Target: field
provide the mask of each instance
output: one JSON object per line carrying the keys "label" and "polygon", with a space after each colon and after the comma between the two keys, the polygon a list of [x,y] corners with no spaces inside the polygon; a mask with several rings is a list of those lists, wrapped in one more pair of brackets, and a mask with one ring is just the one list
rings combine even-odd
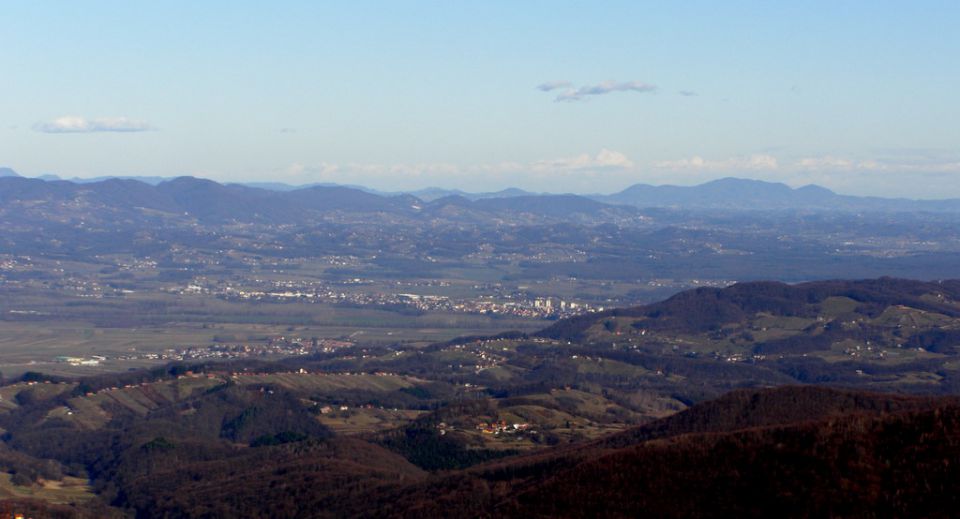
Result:
{"label": "field", "polygon": [[63,504],[78,503],[96,497],[87,480],[68,476],[59,481],[44,481],[28,486],[21,486],[13,484],[9,473],[0,473],[0,499],[21,498],[29,498],[38,499],[56,504]]}
{"label": "field", "polygon": [[426,411],[408,410],[378,409],[351,409],[347,411],[334,410],[329,414],[320,416],[320,421],[335,433],[343,435],[371,433],[399,427],[415,419]]}
{"label": "field", "polygon": [[275,385],[290,390],[301,392],[335,392],[347,390],[364,390],[378,392],[387,392],[414,386],[418,382],[424,382],[410,377],[387,375],[359,374],[354,375],[341,374],[284,373],[280,374],[239,374],[231,377],[239,385],[245,386],[260,385]]}
{"label": "field", "polygon": [[[97,301],[63,298],[54,293],[35,291],[7,293],[0,304],[0,373],[7,377],[15,377],[27,371],[40,371],[53,375],[78,376],[146,367],[160,363],[141,357],[170,349],[221,344],[264,344],[279,336],[328,339],[344,339],[363,344],[389,344],[403,342],[423,344],[447,340],[457,336],[499,333],[505,330],[535,331],[546,325],[544,320],[445,312],[409,314],[372,307],[355,307],[309,303],[230,302],[204,296],[187,297],[164,294],[137,294],[119,301]],[[107,358],[95,366],[74,366],[54,360],[59,356],[89,357],[95,355]]]}
{"label": "field", "polygon": [[[46,415],[46,420],[62,420],[88,430],[100,429],[120,412],[142,417],[157,409],[179,402],[230,382],[246,388],[272,387],[320,399],[320,403],[305,401],[305,405],[319,406],[327,399],[358,391],[373,395],[385,394],[424,383],[425,381],[405,376],[365,374],[287,373],[235,374],[181,376],[174,379],[106,388],[84,395],[68,398],[63,405],[52,408]],[[394,410],[352,405],[346,413],[338,408],[331,414],[318,414],[318,419],[336,431],[352,433],[373,431],[397,426],[418,416],[422,412],[415,410]],[[29,401],[41,401],[72,392],[77,386],[73,383],[18,383],[0,388],[0,412],[8,412],[19,407],[29,393]]]}

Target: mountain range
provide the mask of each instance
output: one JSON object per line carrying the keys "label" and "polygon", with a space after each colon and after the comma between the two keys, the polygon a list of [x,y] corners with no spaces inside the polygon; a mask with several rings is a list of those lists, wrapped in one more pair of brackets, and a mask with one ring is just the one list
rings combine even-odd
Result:
{"label": "mountain range", "polygon": [[840,195],[821,186],[809,185],[794,189],[784,184],[736,178],[724,178],[695,186],[682,186],[637,184],[613,195],[593,195],[594,199],[608,203],[623,204],[639,207],[669,207],[693,209],[782,210],[879,211],[960,211],[960,200],[953,199],[939,200],[918,200]]}
{"label": "mountain range", "polygon": [[202,223],[254,222],[261,223],[301,223],[313,221],[326,215],[363,215],[366,220],[383,218],[429,220],[437,218],[462,221],[492,221],[499,217],[527,215],[544,218],[567,219],[577,214],[589,217],[628,216],[637,213],[635,208],[606,204],[576,195],[552,195],[470,199],[454,194],[427,202],[408,194],[379,195],[351,187],[324,185],[281,191],[235,184],[221,184],[208,180],[189,177],[181,177],[153,184],[127,179],[111,179],[90,183],[77,183],[66,181],[48,181],[9,176],[0,179],[0,213],[8,211],[24,217],[37,212],[39,217],[82,217],[118,221],[138,221],[161,214],[177,218],[194,218]]}
{"label": "mountain range", "polygon": [[[279,193],[315,194],[327,189],[359,191],[385,199],[414,198],[423,203],[454,199],[461,199],[469,201],[514,199],[514,203],[493,204],[498,208],[509,207],[527,207],[534,198],[547,204],[564,204],[579,199],[587,199],[604,204],[645,208],[667,208],[693,210],[756,210],[773,211],[784,210],[835,211],[960,212],[960,199],[922,200],[841,195],[823,187],[814,185],[793,188],[781,183],[735,178],[724,178],[693,186],[687,186],[636,184],[614,194],[564,194],[535,193],[514,188],[494,192],[472,193],[454,189],[432,188],[411,191],[387,192],[367,188],[362,186],[321,183],[298,186],[274,182],[262,182],[220,185]],[[182,186],[186,186],[185,178],[149,177],[105,177],[63,180],[54,175],[45,175],[39,179],[51,183],[66,182],[76,185],[90,186],[95,190],[104,183],[119,180],[134,181],[156,187],[176,181]],[[0,168],[0,178],[22,178],[11,168]],[[284,196],[269,196],[262,193],[254,196],[266,200],[289,200]],[[0,183],[0,190],[9,187]],[[290,199],[298,198],[291,194]]]}

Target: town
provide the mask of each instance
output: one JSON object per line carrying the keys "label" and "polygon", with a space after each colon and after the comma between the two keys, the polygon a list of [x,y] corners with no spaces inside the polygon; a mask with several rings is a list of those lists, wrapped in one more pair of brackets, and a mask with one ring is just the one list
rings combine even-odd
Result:
{"label": "town", "polygon": [[59,356],[55,358],[55,362],[68,364],[72,366],[96,366],[105,361],[127,361],[144,360],[165,362],[203,360],[235,360],[253,358],[283,357],[327,353],[354,346],[354,342],[343,340],[293,337],[289,338],[281,336],[270,339],[267,343],[227,344],[217,344],[173,347],[157,352],[149,352],[112,355],[94,355],[89,357]]}

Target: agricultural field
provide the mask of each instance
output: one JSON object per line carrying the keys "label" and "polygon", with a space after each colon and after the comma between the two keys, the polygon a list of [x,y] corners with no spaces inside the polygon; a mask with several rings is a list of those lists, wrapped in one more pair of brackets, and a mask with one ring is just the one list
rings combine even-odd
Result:
{"label": "agricultural field", "polygon": [[[544,326],[543,320],[444,312],[433,312],[411,315],[376,308],[296,303],[249,303],[225,301],[201,296],[190,298],[165,294],[135,294],[119,300],[95,302],[61,297],[44,291],[20,292],[7,294],[0,301],[0,375],[16,377],[28,371],[40,371],[53,375],[76,377],[155,366],[168,361],[157,356],[173,351],[229,345],[261,347],[278,338],[329,339],[365,344],[429,344],[459,336],[497,333],[504,330],[534,331]],[[77,365],[57,361],[57,357],[98,358],[96,363]],[[269,352],[264,358],[275,359],[284,356]]]}
{"label": "agricultural field", "polygon": [[225,379],[214,376],[184,376],[176,379],[101,389],[95,392],[70,398],[63,405],[55,407],[47,413],[46,420],[60,420],[75,424],[81,428],[89,430],[101,428],[119,413],[143,416],[162,407],[168,406],[224,384]]}
{"label": "agricultural field", "polygon": [[87,479],[67,476],[60,480],[43,481],[30,485],[16,485],[11,480],[11,474],[0,472],[0,499],[23,498],[30,498],[42,500],[54,504],[64,504],[79,503],[97,497]]}
{"label": "agricultural field", "polygon": [[388,392],[411,387],[425,381],[411,377],[385,374],[375,374],[361,373],[353,374],[295,373],[241,374],[230,375],[230,379],[237,384],[244,387],[253,386],[275,386],[288,390],[298,392],[323,393],[334,393],[344,391],[360,390],[376,392]]}
{"label": "agricultural field", "polygon": [[322,424],[330,428],[335,434],[344,435],[368,434],[400,427],[414,420],[426,412],[418,410],[364,408],[350,408],[342,410],[336,407],[327,414],[322,414],[318,418]]}

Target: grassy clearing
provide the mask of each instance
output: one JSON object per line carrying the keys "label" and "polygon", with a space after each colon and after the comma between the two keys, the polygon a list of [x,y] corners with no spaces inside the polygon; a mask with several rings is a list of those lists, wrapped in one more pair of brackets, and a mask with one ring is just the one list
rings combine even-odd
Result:
{"label": "grassy clearing", "polygon": [[415,419],[426,411],[408,410],[369,409],[358,409],[352,408],[346,411],[334,411],[327,415],[321,415],[318,419],[325,425],[333,430],[336,434],[343,435],[370,433],[399,427]]}
{"label": "grassy clearing", "polygon": [[290,390],[308,392],[328,392],[340,390],[366,390],[388,392],[416,385],[419,381],[411,377],[388,375],[358,374],[352,375],[347,374],[283,373],[281,374],[247,374],[235,375],[232,380],[241,385],[276,385]]}
{"label": "grassy clearing", "polygon": [[13,484],[9,473],[0,473],[0,499],[21,498],[30,498],[43,500],[55,504],[66,504],[82,502],[96,497],[86,478],[66,477],[61,481],[45,481],[29,486],[20,486]]}
{"label": "grassy clearing", "polygon": [[956,325],[955,320],[945,315],[902,306],[890,306],[883,311],[879,316],[870,321],[872,325],[894,328],[900,327],[908,330],[913,329]]}
{"label": "grassy clearing", "polygon": [[831,319],[846,313],[853,312],[859,305],[858,301],[845,297],[836,296],[826,298],[821,304],[821,313],[826,317]]}

